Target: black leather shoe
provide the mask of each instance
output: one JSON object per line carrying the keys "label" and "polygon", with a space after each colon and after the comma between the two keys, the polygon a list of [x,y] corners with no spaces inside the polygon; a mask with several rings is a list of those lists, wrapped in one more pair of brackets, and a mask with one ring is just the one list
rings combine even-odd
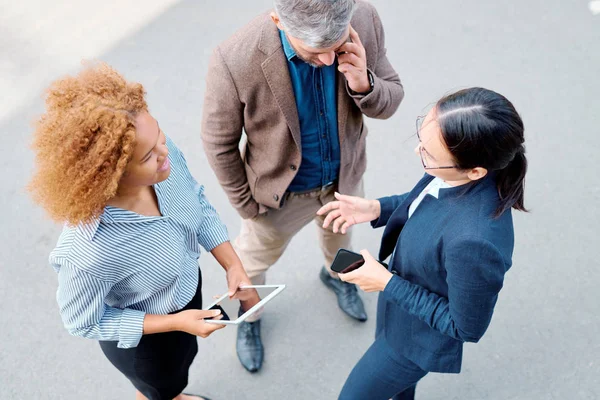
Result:
{"label": "black leather shoe", "polygon": [[363,322],[367,320],[367,316],[364,307],[363,303],[357,292],[356,285],[348,283],[332,277],[324,266],[320,273],[320,278],[322,282],[336,293],[338,300],[338,304],[342,311],[351,317],[359,321]]}
{"label": "black leather shoe", "polygon": [[260,335],[260,320],[253,322],[242,322],[238,327],[236,348],[238,357],[244,368],[250,372],[257,372],[262,366],[264,355],[264,350]]}

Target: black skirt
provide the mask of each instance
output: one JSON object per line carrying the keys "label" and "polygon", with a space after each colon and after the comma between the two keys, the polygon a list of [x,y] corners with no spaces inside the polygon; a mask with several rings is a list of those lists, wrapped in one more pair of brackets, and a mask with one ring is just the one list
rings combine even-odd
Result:
{"label": "black skirt", "polygon": [[[147,335],[144,335],[136,348],[125,349],[117,348],[117,341],[100,341],[100,346],[104,354],[113,365],[130,380],[134,387],[150,400],[171,400],[182,392],[188,383],[188,372],[198,349],[196,336],[182,332],[177,331]],[[202,309],[201,276],[199,276],[197,291],[193,299],[181,310],[192,309]]]}

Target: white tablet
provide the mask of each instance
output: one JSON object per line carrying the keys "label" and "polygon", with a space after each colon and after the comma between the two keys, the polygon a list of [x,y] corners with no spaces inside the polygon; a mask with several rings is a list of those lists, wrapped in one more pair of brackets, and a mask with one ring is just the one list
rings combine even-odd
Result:
{"label": "white tablet", "polygon": [[[236,325],[244,321],[249,317],[264,307],[264,305],[280,293],[286,286],[281,284],[279,285],[258,285],[244,286],[238,289],[233,297],[230,299],[227,293],[222,296],[206,309],[221,309],[222,319],[205,319],[206,323],[229,324]],[[240,307],[245,311],[242,315],[238,316]]]}

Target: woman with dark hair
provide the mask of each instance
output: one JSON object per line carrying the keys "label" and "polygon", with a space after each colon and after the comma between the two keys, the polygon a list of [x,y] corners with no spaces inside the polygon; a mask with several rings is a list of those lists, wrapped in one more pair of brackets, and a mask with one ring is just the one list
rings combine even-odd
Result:
{"label": "woman with dark hair", "polygon": [[[205,318],[221,319],[220,311],[202,310],[202,278],[198,266],[201,246],[212,254],[225,270],[230,297],[239,286],[251,283],[230,243],[226,228],[204,194],[204,190],[190,174],[183,154],[165,134],[148,111],[142,84],[126,81],[120,74],[105,64],[86,69],[76,76],[57,80],[48,90],[45,112],[35,130],[36,172],[30,185],[32,195],[54,220],[65,224],[57,245],[50,255],[50,262],[58,276],[57,300],[64,325],[72,335],[98,340],[105,356],[136,387],[136,400],[201,400],[200,396],[181,393],[188,383],[188,370],[198,351],[196,336],[205,338],[225,325],[204,322]],[[104,398],[101,393],[85,397]]]}
{"label": "woman with dark hair", "polygon": [[525,153],[523,122],[511,102],[499,94],[482,88],[469,88],[442,98],[426,116],[417,118],[418,147],[414,150],[420,157],[426,174],[409,193],[372,200],[336,194],[336,200],[319,209],[319,215],[328,214],[323,225],[333,224],[333,230],[345,233],[350,226],[369,221],[374,228],[385,226],[379,254],[380,261],[392,255],[387,270],[365,250],[361,251],[366,264],[351,272],[339,275],[341,279],[359,285],[364,291],[379,291],[376,337],[375,341],[351,372],[340,394],[340,399],[414,399],[416,383],[429,372],[459,373],[461,367],[463,342],[479,342],[489,325],[505,273],[511,267],[514,238],[511,208],[524,211],[524,180],[527,168]]}

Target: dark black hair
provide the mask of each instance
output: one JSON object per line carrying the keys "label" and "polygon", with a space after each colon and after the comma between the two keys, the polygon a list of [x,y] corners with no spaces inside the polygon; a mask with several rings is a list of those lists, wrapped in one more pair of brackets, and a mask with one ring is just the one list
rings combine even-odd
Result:
{"label": "dark black hair", "polygon": [[524,205],[524,181],[527,169],[527,162],[524,145],[524,128],[523,121],[510,101],[496,92],[482,88],[468,88],[444,97],[436,103],[436,119],[441,129],[443,140],[454,158],[457,167],[465,170],[477,167],[482,167],[495,174],[500,203],[494,216],[498,217],[511,207],[521,211],[527,211]]}

